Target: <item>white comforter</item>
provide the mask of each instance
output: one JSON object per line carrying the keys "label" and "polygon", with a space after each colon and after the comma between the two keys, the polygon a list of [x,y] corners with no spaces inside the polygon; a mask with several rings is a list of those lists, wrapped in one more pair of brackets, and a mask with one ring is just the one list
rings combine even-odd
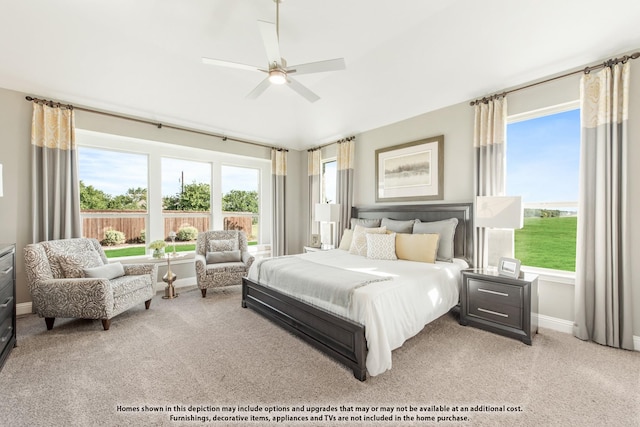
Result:
{"label": "white comforter", "polygon": [[[298,255],[306,260],[381,276],[391,276],[392,280],[377,282],[356,289],[353,294],[351,306],[347,308],[309,297],[298,297],[307,302],[348,318],[364,325],[368,351],[366,365],[369,375],[374,376],[381,374],[392,367],[392,351],[422,330],[425,325],[446,313],[459,302],[460,270],[468,267],[467,263],[461,260],[456,260],[452,263],[439,262],[431,264],[399,260],[392,261],[372,260],[337,249],[329,251],[319,251]],[[257,263],[253,263],[248,276],[251,280],[258,281]],[[261,283],[267,287],[270,283]]]}

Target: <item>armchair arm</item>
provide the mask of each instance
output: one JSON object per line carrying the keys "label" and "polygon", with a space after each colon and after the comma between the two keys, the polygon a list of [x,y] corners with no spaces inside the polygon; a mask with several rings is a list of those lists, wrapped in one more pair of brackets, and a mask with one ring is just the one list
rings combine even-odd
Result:
{"label": "armchair arm", "polygon": [[197,276],[201,277],[205,277],[206,273],[206,257],[203,255],[196,253],[195,256],[195,268]]}
{"label": "armchair arm", "polygon": [[248,252],[243,252],[242,255],[242,261],[246,266],[248,268],[251,266],[255,259],[255,257]]}
{"label": "armchair arm", "polygon": [[152,275],[153,281],[157,276],[157,272],[158,268],[157,264],[153,263],[143,263],[139,264],[123,264],[125,275],[143,275],[148,274]]}
{"label": "armchair arm", "polygon": [[97,278],[78,278],[68,279],[52,279],[35,282],[31,286],[32,301],[36,312],[43,317],[68,317],[94,319],[107,319],[112,317],[114,302],[112,287],[107,279]]}

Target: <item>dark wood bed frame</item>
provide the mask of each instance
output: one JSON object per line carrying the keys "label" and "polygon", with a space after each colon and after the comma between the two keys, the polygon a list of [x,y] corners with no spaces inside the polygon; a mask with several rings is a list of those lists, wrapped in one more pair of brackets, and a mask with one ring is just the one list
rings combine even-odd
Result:
{"label": "dark wood bed frame", "polygon": [[[242,307],[249,307],[284,328],[351,369],[355,377],[362,381],[367,379],[366,363],[367,349],[364,326],[349,319],[310,305],[298,299],[244,277],[242,292]],[[397,220],[419,219],[423,222],[435,221],[455,217],[459,220],[454,237],[454,254],[456,258],[464,258],[471,266],[473,262],[473,205],[469,203],[451,204],[402,205],[352,208],[352,218],[389,218]]]}

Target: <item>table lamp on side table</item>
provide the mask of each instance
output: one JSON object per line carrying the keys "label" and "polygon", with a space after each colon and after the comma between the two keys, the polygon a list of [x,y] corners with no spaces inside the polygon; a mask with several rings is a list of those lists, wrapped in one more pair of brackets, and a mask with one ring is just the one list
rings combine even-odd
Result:
{"label": "table lamp on side table", "polygon": [[315,205],[315,221],[321,222],[321,245],[322,249],[331,249],[335,248],[334,239],[334,223],[339,222],[340,210],[340,204],[324,204],[320,203]]}

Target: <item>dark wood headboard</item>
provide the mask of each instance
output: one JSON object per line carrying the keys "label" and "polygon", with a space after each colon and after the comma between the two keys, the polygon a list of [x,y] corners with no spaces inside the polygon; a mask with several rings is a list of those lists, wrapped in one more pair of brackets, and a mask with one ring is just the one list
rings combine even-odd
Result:
{"label": "dark wood headboard", "polygon": [[473,203],[455,203],[453,204],[434,204],[412,205],[387,205],[364,207],[352,207],[352,218],[363,218],[367,219],[388,218],[396,220],[403,220],[418,219],[423,222],[437,221],[456,217],[458,221],[454,237],[454,257],[465,259],[471,267],[473,264]]}

